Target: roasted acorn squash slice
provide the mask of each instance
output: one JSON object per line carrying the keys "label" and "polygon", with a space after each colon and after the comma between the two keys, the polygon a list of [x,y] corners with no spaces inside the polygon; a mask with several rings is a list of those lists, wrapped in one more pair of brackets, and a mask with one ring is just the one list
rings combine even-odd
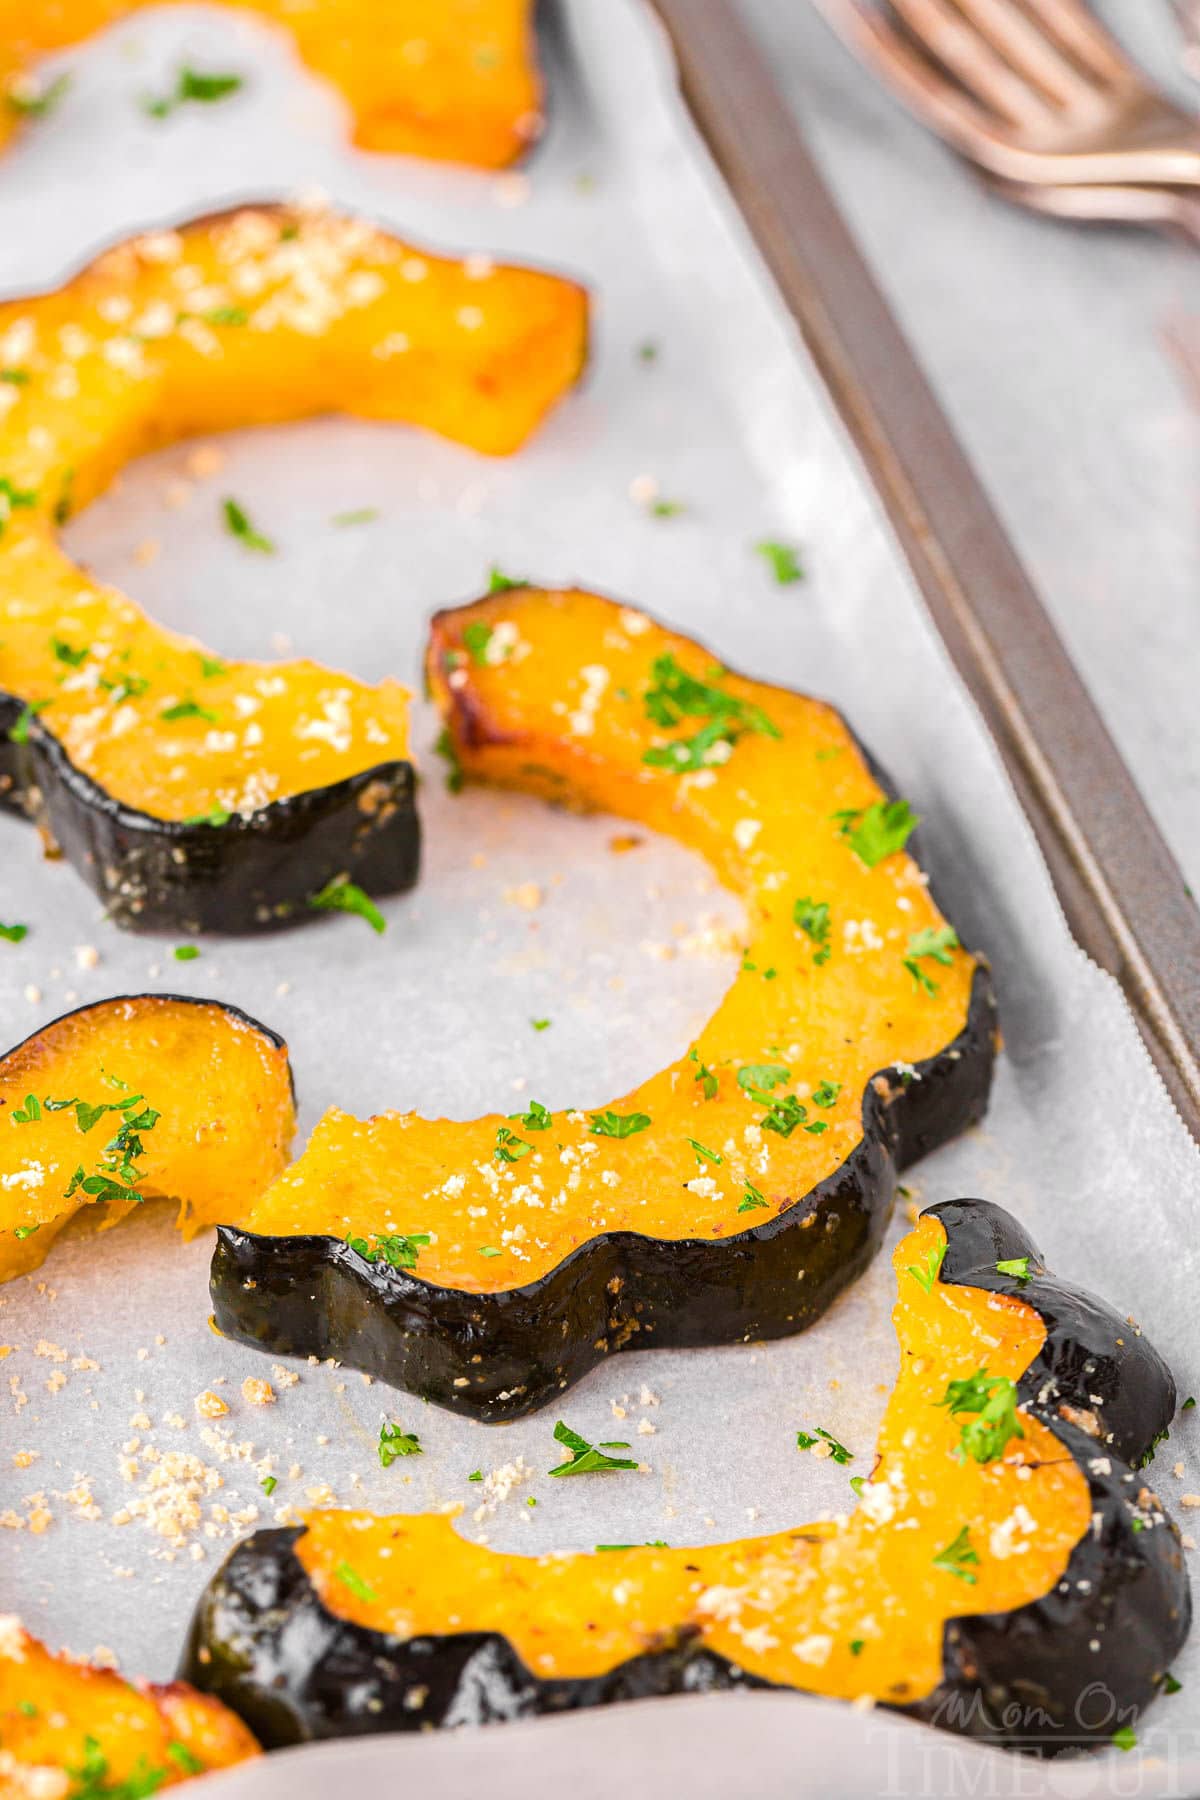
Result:
{"label": "roasted acorn squash slice", "polygon": [[746,900],[750,929],[742,967],[718,1011],[684,1057],[628,1095],[549,1115],[540,1105],[464,1123],[387,1112],[364,1123],[336,1110],[321,1120],[305,1153],[217,1245],[212,1290],[220,1329],[278,1352],[335,1356],[446,1405],[493,1421],[535,1409],[611,1351],[782,1335],[811,1323],[875,1253],[891,1205],[895,1169],[982,1117],[994,1058],[994,1017],[987,975],[946,924],[905,844],[913,820],[903,802],[889,800],[842,718],[825,704],[716,669],[703,648],[595,595],[523,590],[437,617],[427,671],[464,773],[623,814],[693,844]]}
{"label": "roasted acorn squash slice", "polygon": [[110,1669],[51,1653],[12,1617],[0,1618],[0,1794],[15,1800],[69,1800],[76,1795],[146,1796],[207,1771],[229,1767],[259,1755],[259,1746],[245,1725],[219,1702],[179,1682],[166,1685],[132,1685]]}
{"label": "roasted acorn squash slice", "polygon": [[421,425],[490,454],[514,451],[578,375],[585,352],[587,297],[573,284],[529,269],[447,261],[411,249],[365,222],[318,213],[254,208],[143,237],[111,251],[58,292],[0,307],[0,494],[0,793],[25,808],[97,890],[120,925],[243,932],[315,915],[304,903],[342,876],[376,894],[405,888],[416,878],[419,838],[408,746],[406,690],[390,679],[374,687],[309,662],[230,663],[148,619],[135,604],[78,568],[55,543],[55,523],[100,492],[133,454],[192,433],[334,412]]}
{"label": "roasted acorn squash slice", "polygon": [[39,1030],[0,1059],[0,1281],[38,1267],[58,1233],[82,1207],[100,1207],[105,1226],[115,1224],[143,1200],[165,1198],[179,1203],[179,1228],[187,1235],[237,1214],[285,1167],[296,1120],[287,1050],[281,1039],[235,1008],[209,1001],[161,995],[143,995],[98,1002],[65,1015]]}
{"label": "roasted acorn squash slice", "polygon": [[[532,18],[533,0],[388,0],[385,18],[369,0],[321,0],[299,7],[294,0],[228,0],[229,4],[254,12],[289,32],[302,62],[337,88],[351,111],[354,141],[364,149],[500,168],[518,159],[540,132],[542,96]],[[38,109],[37,58],[72,46],[156,0],[0,0],[0,144],[11,135],[24,117]]]}
{"label": "roasted acorn squash slice", "polygon": [[1052,1752],[1108,1736],[1139,1714],[1161,1686],[1190,1625],[1190,1593],[1178,1535],[1138,1468],[1174,1411],[1174,1382],[1155,1350],[1110,1307],[1049,1275],[1034,1245],[1002,1209],[970,1199],[933,1208],[895,1250],[900,1371],[879,1434],[875,1465],[843,1517],[756,1539],[713,1546],[621,1548],[591,1555],[505,1556],[460,1537],[445,1514],[385,1517],[341,1510],[308,1514],[302,1528],[258,1532],[233,1551],[200,1602],[183,1672],[234,1707],[268,1743],[503,1719],[689,1689],[768,1684],[896,1708],[950,1729]]}

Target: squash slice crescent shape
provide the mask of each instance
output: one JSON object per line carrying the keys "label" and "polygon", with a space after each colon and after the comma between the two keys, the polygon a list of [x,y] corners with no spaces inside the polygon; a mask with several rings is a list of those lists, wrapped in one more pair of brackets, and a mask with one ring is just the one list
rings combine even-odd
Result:
{"label": "squash slice crescent shape", "polygon": [[436,618],[427,673],[464,775],[534,790],[561,804],[607,808],[697,847],[746,901],[750,930],[741,967],[720,1008],[684,1056],[622,1098],[579,1096],[583,1109],[551,1112],[534,1100],[515,1114],[454,1123],[389,1112],[365,1122],[337,1110],[324,1116],[303,1155],[236,1225],[219,1231],[211,1284],[218,1327],[275,1353],[333,1356],[441,1404],[492,1421],[538,1408],[606,1356],[624,1349],[720,1343],[796,1332],[815,1320],[875,1254],[890,1210],[896,1170],[982,1117],[996,1048],[993,1003],[985,967],[960,947],[905,846],[913,817],[886,793],[840,715],[825,704],[716,669],[708,652],[630,609],[590,594],[516,589]]}
{"label": "squash slice crescent shape", "polygon": [[[188,932],[262,930],[314,915],[306,904],[333,882],[349,878],[376,896],[414,882],[420,853],[405,690],[391,679],[372,686],[312,662],[227,663],[196,642],[159,627],[128,599],[80,570],[55,543],[55,526],[107,486],[130,456],[191,434],[333,413],[419,425],[487,454],[514,452],[579,375],[586,353],[587,297],[575,284],[537,271],[474,260],[450,262],[410,248],[368,223],[320,211],[253,207],[119,245],[57,292],[0,306],[0,801],[23,809],[91,884],[118,925]],[[229,500],[226,519],[252,553],[273,548]]]}
{"label": "squash slice crescent shape", "polygon": [[1107,1739],[1160,1692],[1190,1625],[1190,1591],[1179,1535],[1140,1469],[1174,1412],[1175,1386],[1159,1355],[1114,1309],[1049,1274],[1033,1242],[999,1206],[969,1199],[931,1208],[895,1252],[900,1368],[876,1448],[842,1517],[746,1541],[690,1548],[614,1546],[596,1554],[504,1555],[461,1537],[443,1512],[383,1517],[347,1511],[310,1512],[301,1527],[258,1531],[232,1552],[199,1603],[183,1672],[238,1711],[268,1744],[514,1718],[684,1691],[770,1685],[887,1706],[951,1730],[1051,1754]]}

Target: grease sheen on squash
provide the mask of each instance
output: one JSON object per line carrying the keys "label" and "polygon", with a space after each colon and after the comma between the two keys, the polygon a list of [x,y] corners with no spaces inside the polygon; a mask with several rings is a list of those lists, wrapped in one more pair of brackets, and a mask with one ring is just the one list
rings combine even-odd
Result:
{"label": "grease sheen on squash", "polygon": [[203,1772],[232,1766],[259,1755],[259,1745],[241,1720],[218,1701],[182,1683],[134,1686],[112,1670],[52,1653],[11,1617],[0,1619],[0,1793],[16,1800],[65,1800],[85,1785],[79,1777],[91,1759],[98,1785],[86,1787],[89,1793],[126,1792],[121,1784],[139,1777],[148,1782],[135,1790],[145,1795]]}
{"label": "grease sheen on squash", "polygon": [[447,261],[410,248],[365,222],[321,213],[248,207],[228,216],[143,236],[108,252],[60,291],[0,306],[0,366],[27,378],[0,389],[0,693],[36,710],[22,730],[33,742],[48,733],[104,795],[153,819],[177,822],[233,814],[246,818],[286,798],[325,788],[408,756],[407,692],[392,679],[373,686],[310,663],[225,663],[195,642],[154,624],[126,597],[88,576],[55,543],[55,523],[99,494],[131,456],[191,434],[336,412],[422,426],[481,451],[501,455],[516,449],[578,375],[585,353],[587,298],[575,284],[528,269]]}
{"label": "grease sheen on squash", "polygon": [[[313,0],[301,7],[292,0],[225,0],[236,9],[253,12],[289,33],[304,64],[338,89],[352,113],[354,141],[363,148],[499,168],[518,158],[540,131],[542,98],[532,19],[533,0],[387,0],[386,28],[372,0]],[[67,48],[159,0],[0,0],[0,99],[16,97],[0,109],[0,144],[15,131],[24,114],[19,102],[36,76],[35,59]],[[231,54],[223,68],[241,68],[242,57]]]}
{"label": "grease sheen on squash", "polygon": [[[97,1002],[48,1024],[0,1059],[0,1281],[38,1267],[59,1231],[84,1206],[99,1205],[106,1226],[117,1223],[138,1200],[94,1198],[75,1177],[78,1170],[139,1194],[143,1200],[164,1198],[178,1203],[180,1228],[186,1236],[236,1215],[285,1167],[295,1122],[287,1047],[253,1020],[229,1006],[168,996],[146,995]],[[138,1131],[141,1149],[126,1165],[135,1185],[119,1173],[122,1157],[111,1148],[127,1114],[116,1109],[139,1095],[142,1101],[128,1113],[135,1121],[149,1109],[159,1117]],[[91,1120],[89,1109],[108,1108]]]}
{"label": "grease sheen on squash", "polygon": [[[843,720],[832,708],[798,694],[722,673],[721,688],[746,709],[758,709],[773,728],[740,734],[726,759],[681,776],[643,761],[662,741],[691,735],[702,719],[667,732],[648,717],[645,698],[664,656],[701,679],[712,673],[711,655],[640,614],[593,595],[524,589],[437,617],[427,671],[463,769],[471,777],[531,789],[572,805],[605,808],[679,838],[705,854],[725,881],[744,896],[750,917],[744,964],[717,1012],[685,1056],[623,1097],[578,1095],[581,1110],[556,1112],[550,1124],[497,1115],[459,1123],[387,1112],[365,1122],[335,1110],[320,1121],[304,1154],[245,1217],[246,1230],[267,1236],[429,1234],[410,1273],[420,1280],[483,1295],[536,1281],[588,1240],[622,1230],[664,1239],[721,1239],[761,1224],[799,1203],[852,1156],[863,1135],[863,1091],[879,1071],[934,1058],[965,1031],[976,964],[966,951],[945,948],[926,987],[904,965],[913,935],[947,930],[915,861],[901,850],[868,868],[852,850],[833,814],[879,804],[884,796]],[[794,921],[795,903],[807,897],[829,907],[827,954]],[[607,1114],[646,1125],[620,1137],[596,1132]]]}

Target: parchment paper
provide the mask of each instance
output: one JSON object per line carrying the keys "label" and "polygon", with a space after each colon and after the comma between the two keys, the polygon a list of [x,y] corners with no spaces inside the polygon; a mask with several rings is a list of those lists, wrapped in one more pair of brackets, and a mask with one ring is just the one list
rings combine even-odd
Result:
{"label": "parchment paper", "polygon": [[[1200,1387],[1195,1236],[1200,1157],[1173,1112],[1116,987],[1074,947],[998,759],[935,636],[829,403],[684,115],[658,28],[636,0],[565,0],[554,37],[552,128],[526,174],[493,178],[350,154],[337,104],[293,63],[285,42],[244,17],[195,9],[140,17],[70,57],[71,95],[0,167],[0,283],[8,293],[52,284],[103,244],[147,225],[310,186],[432,245],[517,255],[582,276],[596,293],[596,353],[587,385],[518,459],[497,464],[407,431],[333,421],[226,438],[221,472],[195,479],[186,446],[142,462],[67,532],[69,546],[163,619],[230,655],[270,656],[281,631],[294,648],[365,677],[416,676],[427,614],[484,586],[489,565],[553,584],[577,581],[629,598],[703,638],[735,666],[833,698],[920,809],[944,906],[994,964],[1007,1042],[986,1127],[921,1165],[910,1182],[921,1202],[982,1193],[1031,1224],[1053,1266],[1144,1318],[1187,1393]],[[658,1537],[680,1544],[774,1530],[847,1503],[846,1471],[795,1451],[795,1428],[824,1423],[855,1451],[864,1472],[895,1361],[887,1255],[809,1335],[768,1348],[621,1356],[563,1397],[560,1415],[591,1438],[630,1437],[650,1468],[639,1476],[552,1484],[554,1411],[506,1428],[477,1427],[340,1370],[300,1366],[269,1409],[244,1404],[239,1384],[272,1364],[208,1331],[208,1239],[183,1248],[151,1207],[114,1233],[75,1232],[36,1276],[0,1291],[3,1364],[0,1509],[54,1517],[45,1531],[0,1530],[3,1602],[54,1644],[111,1648],[130,1672],[170,1675],[194,1598],[238,1532],[320,1497],[396,1510],[467,1501],[464,1529],[516,1552]],[[0,917],[32,923],[24,944],[0,947],[4,1034],[10,1043],[78,1001],[150,989],[233,1000],[288,1036],[308,1131],[327,1104],[466,1115],[536,1096],[549,1106],[602,1104],[678,1054],[733,974],[733,957],[699,955],[687,936],[738,912],[699,862],[668,843],[612,857],[612,820],[559,818],[531,802],[477,792],[451,801],[425,753],[426,872],[415,894],[387,903],[384,940],[350,917],[266,941],[207,941],[198,961],[174,963],[170,942],[118,934],[69,867],[41,862],[34,832],[0,820]],[[933,1791],[975,1768],[983,1792],[1083,1791],[1021,1763],[831,1705],[780,1697],[748,1734],[724,1700],[672,1703],[552,1726],[555,1762],[587,1793],[589,1761],[653,1794],[722,1771],[727,1793]],[[358,1790],[384,1793],[412,1755],[426,1794],[453,1794],[485,1753],[450,1741],[396,1742],[353,1751]],[[192,1455],[222,1483],[199,1499],[202,1525],[176,1550],[139,1515],[153,1505],[146,1447]],[[153,126],[136,106],[184,61],[249,76],[243,95]],[[1160,1759],[1200,1749],[1200,1655],[1189,1649],[1176,1670],[1185,1687],[1151,1712],[1139,1736]],[[1154,1469],[1167,1502],[1200,1487],[1196,1414],[1185,1415]],[[541,1726],[489,1734],[490,1793],[514,1792]],[[533,1473],[481,1522],[468,1473],[521,1459]],[[809,579],[777,588],[749,546],[768,535],[802,543]],[[275,559],[247,557],[218,525],[227,493],[281,546]],[[418,1432],[426,1453],[381,1471],[374,1448],[384,1416]],[[1187,1791],[1142,1752],[1112,1762],[1125,1791]],[[295,1759],[229,1778],[229,1794],[297,1793]],[[646,475],[687,513],[654,520],[628,491]],[[195,1417],[193,1398],[214,1385],[232,1410],[212,1427]],[[529,880],[546,893],[532,914],[504,896]],[[378,522],[339,530],[331,515],[373,505]],[[269,1501],[258,1485],[266,1455],[280,1483]],[[419,705],[417,743],[427,753],[435,727]],[[886,1764],[898,1744],[921,1771]],[[77,966],[78,946],[98,949],[98,967]]]}

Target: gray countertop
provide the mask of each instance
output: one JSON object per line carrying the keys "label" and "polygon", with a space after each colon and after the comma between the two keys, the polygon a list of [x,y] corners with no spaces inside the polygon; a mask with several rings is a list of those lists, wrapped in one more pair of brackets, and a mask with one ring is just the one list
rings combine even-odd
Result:
{"label": "gray countertop", "polygon": [[[1190,330],[1200,372],[1200,250],[1142,231],[1063,225],[1020,213],[985,193],[969,170],[917,125],[842,48],[806,0],[740,0],[864,251],[1193,889],[1200,892],[1200,385],[1190,386],[1170,343]],[[1135,9],[1125,1],[1106,10],[1141,56],[1171,78],[1177,50],[1165,0]],[[1200,91],[1184,82],[1181,92],[1200,105]]]}

